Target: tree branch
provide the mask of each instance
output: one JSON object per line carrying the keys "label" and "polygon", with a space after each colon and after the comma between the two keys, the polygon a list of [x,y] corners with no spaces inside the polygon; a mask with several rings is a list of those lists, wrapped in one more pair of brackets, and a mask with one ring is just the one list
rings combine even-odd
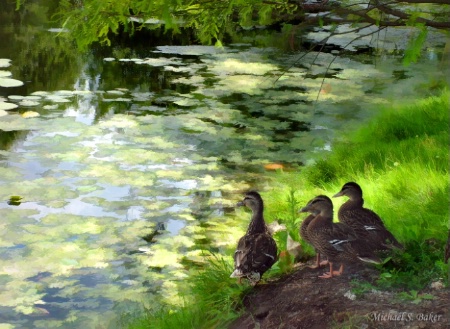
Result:
{"label": "tree branch", "polygon": [[[316,23],[320,21],[328,23],[335,23],[339,24],[346,23],[355,23],[355,18],[346,18],[350,15],[354,15],[360,17],[361,22],[365,22],[379,26],[392,27],[407,26],[411,18],[410,14],[404,11],[391,7],[394,5],[403,6],[407,3],[441,3],[450,4],[450,0],[393,0],[383,3],[378,0],[365,2],[355,3],[344,6],[337,6],[335,2],[331,2],[325,0],[311,6],[307,5],[303,5],[302,12],[298,12],[293,15],[279,17],[279,21],[287,22],[292,21],[305,20],[309,23]],[[440,21],[420,17],[416,17],[414,21],[425,25],[431,27],[439,29],[450,29],[450,20]],[[389,16],[381,19],[372,17],[368,13],[376,8]],[[323,15],[312,17],[306,15],[310,13],[325,13]],[[441,14],[446,18],[445,8]]]}
{"label": "tree branch", "polygon": [[[395,9],[385,5],[385,4],[381,3],[377,0],[375,0],[376,5],[376,9],[377,8],[387,14],[398,17],[399,18],[405,23],[411,18],[411,15],[404,12],[400,10]],[[426,19],[421,17],[417,17],[414,22],[422,23],[426,25],[427,26],[438,28],[450,28],[450,22],[448,21],[444,22],[440,22]],[[381,23],[380,21],[380,25],[380,26],[384,26]]]}
{"label": "tree branch", "polygon": [[450,0],[394,0],[398,3],[411,3],[426,4],[424,3],[431,4],[445,4],[450,5]]}

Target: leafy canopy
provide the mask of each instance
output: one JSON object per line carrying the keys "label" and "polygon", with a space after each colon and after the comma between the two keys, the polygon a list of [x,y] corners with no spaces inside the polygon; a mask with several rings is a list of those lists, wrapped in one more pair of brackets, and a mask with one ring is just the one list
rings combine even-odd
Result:
{"label": "leafy canopy", "polygon": [[[110,36],[121,31],[131,34],[141,28],[170,30],[176,34],[183,28],[192,29],[201,44],[220,44],[226,34],[232,35],[241,29],[278,23],[295,25],[304,28],[329,24],[366,23],[370,26],[386,27],[395,26],[413,26],[421,28],[421,33],[417,36],[412,35],[411,39],[418,40],[410,46],[421,45],[425,34],[424,27],[434,27],[440,29],[450,29],[450,0],[436,0],[374,1],[360,2],[355,0],[335,2],[324,1],[313,4],[286,0],[203,0],[199,1],[191,0],[131,0],[127,1],[115,0],[108,1],[96,0],[75,1],[67,0],[60,0],[53,12],[54,18],[70,31],[80,48],[84,49],[91,44],[96,42],[111,45]],[[16,0],[18,8],[26,4],[26,0]],[[414,60],[414,50],[410,55],[410,60]]]}

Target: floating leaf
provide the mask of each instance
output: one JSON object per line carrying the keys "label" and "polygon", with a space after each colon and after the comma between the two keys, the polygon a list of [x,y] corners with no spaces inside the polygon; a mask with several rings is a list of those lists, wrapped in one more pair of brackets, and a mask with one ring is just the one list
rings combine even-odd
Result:
{"label": "floating leaf", "polygon": [[266,170],[277,170],[282,169],[285,167],[282,164],[278,163],[268,163],[270,164],[265,164],[264,167]]}
{"label": "floating leaf", "polygon": [[4,102],[0,102],[0,110],[9,111],[7,110],[12,110],[19,107],[18,105],[12,103]]}
{"label": "floating leaf", "polygon": [[[39,103],[38,102],[26,99],[22,100],[19,104],[21,106],[27,107],[31,107],[39,105]],[[26,111],[25,113],[27,113]]]}
{"label": "floating leaf", "polygon": [[12,76],[12,73],[9,71],[0,70],[0,77],[8,77]]}
{"label": "floating leaf", "polygon": [[27,111],[23,113],[20,115],[24,118],[28,118],[39,117],[40,115],[39,113],[32,111]]}
{"label": "floating leaf", "polygon": [[0,76],[0,87],[18,87],[24,85],[24,84],[22,81],[10,78],[1,78]]}
{"label": "floating leaf", "polygon": [[20,196],[11,196],[9,199],[8,204],[14,206],[19,206],[21,204],[21,200],[24,199]]}
{"label": "floating leaf", "polygon": [[0,58],[0,67],[8,67],[11,65],[10,61],[11,63],[11,59],[8,59]]}

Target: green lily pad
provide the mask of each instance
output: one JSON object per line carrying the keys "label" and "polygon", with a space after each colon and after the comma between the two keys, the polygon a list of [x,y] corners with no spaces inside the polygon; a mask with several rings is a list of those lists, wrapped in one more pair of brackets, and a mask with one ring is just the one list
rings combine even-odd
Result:
{"label": "green lily pad", "polygon": [[0,70],[0,77],[8,77],[12,76],[12,73],[9,71]]}
{"label": "green lily pad", "polygon": [[11,59],[0,58],[0,67],[9,67],[11,64]]}
{"label": "green lily pad", "polygon": [[[18,105],[11,103],[5,102],[1,102],[0,100],[0,110],[2,111],[6,111],[11,110],[19,107],[18,106]],[[8,114],[5,112],[6,113],[2,115],[4,115]]]}
{"label": "green lily pad", "polygon": [[21,81],[16,79],[8,78],[4,78],[0,77],[0,87],[4,87],[8,88],[13,87],[18,87],[23,85],[25,84]]}

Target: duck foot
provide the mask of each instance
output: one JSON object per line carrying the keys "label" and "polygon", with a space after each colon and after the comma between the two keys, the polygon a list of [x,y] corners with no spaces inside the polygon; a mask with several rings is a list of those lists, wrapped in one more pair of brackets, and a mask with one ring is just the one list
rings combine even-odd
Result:
{"label": "duck foot", "polygon": [[332,267],[332,263],[330,262],[329,261],[330,267],[330,271],[328,272],[326,272],[322,275],[318,277],[326,279],[331,278],[335,276],[340,276],[343,272],[343,265],[342,263],[338,271],[333,271]]}
{"label": "duck foot", "polygon": [[316,264],[314,265],[308,266],[309,268],[314,269],[320,268],[322,266],[327,265],[329,264],[328,260],[322,261],[320,261],[320,254],[316,254]]}

